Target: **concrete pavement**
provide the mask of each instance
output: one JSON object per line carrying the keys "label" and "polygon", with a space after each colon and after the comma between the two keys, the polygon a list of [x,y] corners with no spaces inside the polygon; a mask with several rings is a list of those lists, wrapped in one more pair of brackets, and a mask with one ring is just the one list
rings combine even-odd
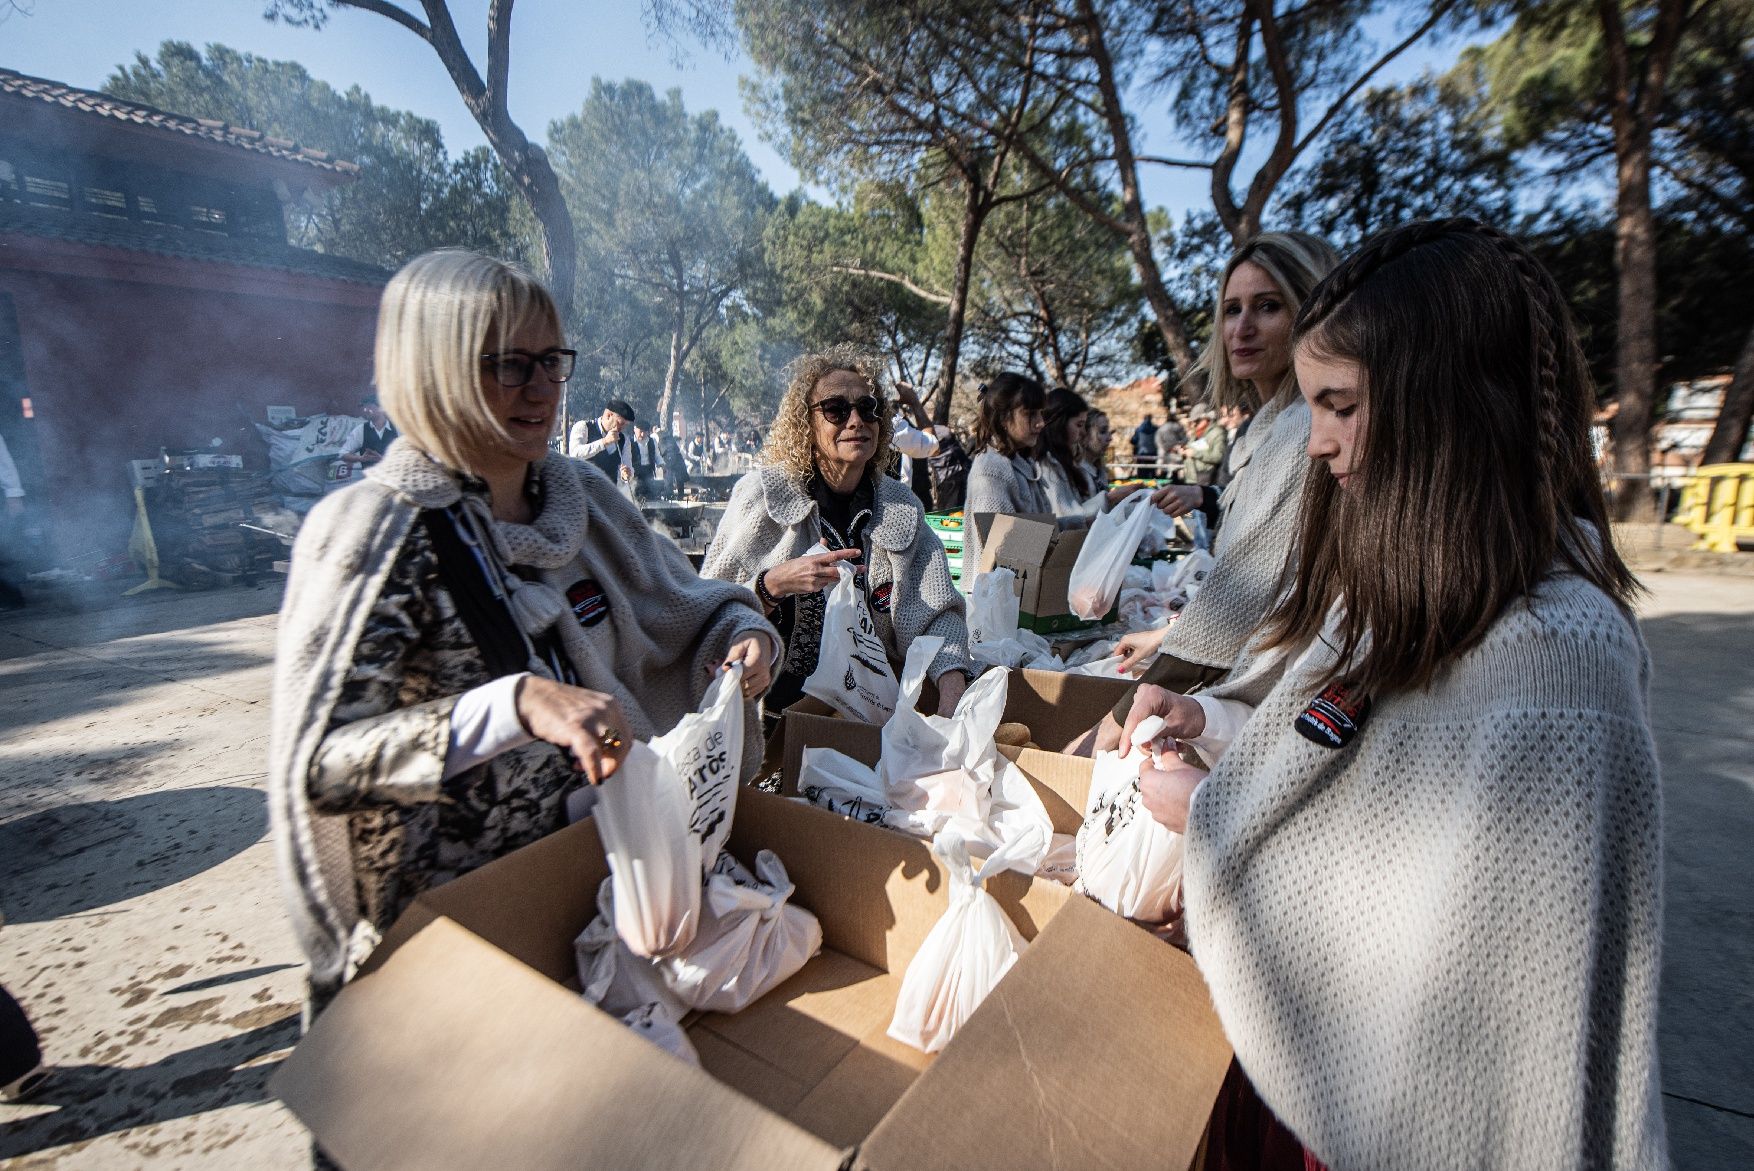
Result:
{"label": "concrete pavement", "polygon": [[[303,1131],[264,1091],[270,1070],[296,1038],[301,985],[297,951],[280,912],[261,798],[276,590],[157,597],[99,614],[12,617],[0,623],[0,912],[0,977],[34,1016],[57,1076],[39,1103],[0,1107],[0,1159],[17,1168],[298,1167],[307,1157]],[[1656,573],[1643,613],[1655,664],[1652,711],[1665,772],[1667,916],[1662,1028],[1666,1104],[1677,1168],[1754,1167],[1754,887],[1747,875],[1754,848],[1754,579]]]}

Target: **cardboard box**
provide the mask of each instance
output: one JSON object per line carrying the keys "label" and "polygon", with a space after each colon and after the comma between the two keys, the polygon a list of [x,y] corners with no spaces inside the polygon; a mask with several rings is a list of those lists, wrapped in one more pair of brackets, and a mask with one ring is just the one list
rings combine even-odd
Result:
{"label": "cardboard box", "polygon": [[[1011,671],[1002,722],[1019,722],[1030,728],[1033,741],[1047,751],[1057,751],[1100,722],[1132,684],[1132,680],[1028,669]],[[795,736],[801,745],[828,746],[836,731],[822,726],[827,723],[854,724],[870,730],[871,734],[858,743],[880,744],[880,727],[845,719],[823,702],[807,696],[786,709],[777,735],[785,743],[781,766],[794,774],[799,756],[791,744]],[[922,696],[922,710],[935,709],[935,697]]]}
{"label": "cardboard box", "polygon": [[271,1087],[348,1171],[412,1168],[721,1168],[884,1171],[924,1168],[1008,1170],[1026,1166],[1187,1167],[1194,1158],[1231,1055],[1197,970],[1188,956],[1057,884],[1003,873],[988,888],[1032,945],[947,1048],[932,1059],[885,1035],[904,968],[947,905],[946,879],[925,843],[753,790],[742,791],[729,848],[746,861],[762,846],[777,851],[797,886],[796,900],[822,920],[825,949],[798,974],[739,1015],[696,1014],[686,1023],[704,1068],[673,1059],[576,995],[572,940],[594,914],[594,890],[607,870],[592,822],[581,823],[420,897],[275,1074]]}
{"label": "cardboard box", "polygon": [[1060,530],[1053,515],[1018,515],[979,513],[972,518],[980,538],[980,564],[971,571],[965,564],[964,579],[972,581],[973,573],[1002,566],[1014,570],[1020,610],[1019,625],[1045,635],[1095,625],[1071,614],[1067,596],[1070,575],[1086,536],[1085,529]]}

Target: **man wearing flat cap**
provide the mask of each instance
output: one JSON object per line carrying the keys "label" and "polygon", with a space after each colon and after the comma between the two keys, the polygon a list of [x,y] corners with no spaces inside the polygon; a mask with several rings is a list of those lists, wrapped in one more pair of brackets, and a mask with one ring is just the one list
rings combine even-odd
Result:
{"label": "man wearing flat cap", "polygon": [[583,420],[573,426],[569,439],[568,455],[593,463],[616,483],[632,477],[634,464],[631,435],[628,428],[635,420],[634,408],[622,400],[610,399],[597,420]]}
{"label": "man wearing flat cap", "polygon": [[1228,446],[1227,430],[1215,424],[1215,413],[1209,405],[1202,403],[1195,405],[1187,414],[1190,439],[1176,450],[1182,457],[1182,477],[1185,483],[1207,485],[1213,483],[1224,460]]}

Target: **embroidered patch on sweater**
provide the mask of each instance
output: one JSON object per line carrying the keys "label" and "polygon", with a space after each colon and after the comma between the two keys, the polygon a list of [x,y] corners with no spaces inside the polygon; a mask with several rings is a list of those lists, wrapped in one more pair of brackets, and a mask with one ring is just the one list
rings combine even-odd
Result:
{"label": "embroidered patch on sweater", "polygon": [[1368,696],[1354,696],[1340,684],[1329,684],[1294,721],[1297,731],[1306,738],[1322,746],[1335,749],[1343,748],[1354,739],[1369,713],[1370,703]]}
{"label": "embroidered patch on sweater", "polygon": [[581,626],[588,628],[597,625],[609,615],[609,605],[604,591],[597,581],[586,578],[574,583],[567,591],[567,597],[575,617]]}

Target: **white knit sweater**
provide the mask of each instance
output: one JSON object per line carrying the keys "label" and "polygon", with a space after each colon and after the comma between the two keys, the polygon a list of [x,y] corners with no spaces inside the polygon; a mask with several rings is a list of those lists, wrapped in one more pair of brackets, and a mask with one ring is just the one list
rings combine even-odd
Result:
{"label": "white knit sweater", "polygon": [[1479,645],[1445,670],[1427,691],[1380,698],[1353,743],[1336,751],[1304,739],[1293,726],[1332,668],[1333,653],[1249,655],[1211,695],[1257,706],[1191,804],[1184,878],[1189,940],[1242,1066],[1269,1106],[1334,1171],[1430,1168],[1657,1168],[1667,1164],[1656,1047],[1661,875],[1658,773],[1647,713],[1648,658],[1633,621],[1597,588],[1563,574],[1505,613]]}
{"label": "white knit sweater", "polygon": [[1300,395],[1266,405],[1239,441],[1230,459],[1233,477],[1220,498],[1221,523],[1213,551],[1215,562],[1206,582],[1170,627],[1163,642],[1164,651],[1186,661],[1222,669],[1229,667],[1249,640],[1279,592],[1282,572],[1295,538],[1301,497],[1311,463],[1307,453],[1312,413]]}
{"label": "white knit sweater", "polygon": [[[1026,455],[1006,456],[990,447],[975,456],[970,466],[964,509],[964,543],[962,581],[967,589],[979,569],[980,539],[975,517],[982,513],[1012,515],[1053,515],[1054,510],[1048,496],[1041,464]],[[1081,528],[1084,522],[1080,519],[1065,523]]]}

